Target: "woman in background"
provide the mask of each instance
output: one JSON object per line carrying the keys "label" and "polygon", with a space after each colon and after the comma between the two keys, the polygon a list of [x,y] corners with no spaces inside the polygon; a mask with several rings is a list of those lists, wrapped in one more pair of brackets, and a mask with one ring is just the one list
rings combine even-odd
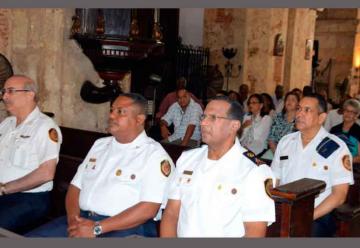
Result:
{"label": "woman in background", "polygon": [[259,94],[252,94],[247,102],[249,114],[245,116],[242,126],[243,131],[240,140],[241,145],[254,153],[259,157],[265,152],[267,148],[266,137],[268,137],[270,129],[272,122],[272,118],[263,111],[264,104],[263,97]]}
{"label": "woman in background", "polygon": [[265,114],[270,116],[270,117],[274,118],[276,114],[275,105],[274,105],[272,97],[268,94],[266,93],[262,93],[261,95],[263,99],[264,103],[263,110]]}
{"label": "woman in background", "polygon": [[330,133],[334,134],[343,140],[347,145],[353,157],[353,163],[360,163],[360,144],[359,146],[360,138],[360,126],[356,122],[359,116],[360,112],[360,102],[355,99],[350,99],[345,101],[342,108],[343,110],[343,122],[331,128]]}
{"label": "woman in background", "polygon": [[300,99],[299,95],[293,92],[288,92],[285,97],[284,103],[284,107],[282,111],[276,115],[273,121],[268,139],[268,145],[274,155],[278,143],[282,137],[286,135],[295,131],[295,120],[296,110],[299,103]]}

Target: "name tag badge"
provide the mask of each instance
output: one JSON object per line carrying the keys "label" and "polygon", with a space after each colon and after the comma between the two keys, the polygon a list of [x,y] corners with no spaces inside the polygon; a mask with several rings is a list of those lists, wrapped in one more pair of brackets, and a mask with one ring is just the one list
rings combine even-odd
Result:
{"label": "name tag badge", "polygon": [[280,156],[280,160],[288,160],[288,156]]}

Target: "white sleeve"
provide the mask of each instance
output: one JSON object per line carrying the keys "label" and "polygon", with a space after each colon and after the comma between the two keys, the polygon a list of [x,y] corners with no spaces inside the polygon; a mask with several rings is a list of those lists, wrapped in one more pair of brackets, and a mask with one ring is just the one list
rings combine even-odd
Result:
{"label": "white sleeve", "polygon": [[280,159],[280,152],[282,149],[282,144],[281,140],[280,140],[275,151],[275,152],[271,165],[271,169],[274,174],[275,178],[280,180],[281,178],[282,172],[281,174]]}
{"label": "white sleeve", "polygon": [[249,174],[246,180],[246,189],[247,189],[244,202],[246,202],[243,207],[243,218],[244,222],[249,222],[264,221],[268,222],[268,225],[275,221],[275,205],[274,201],[266,192],[265,185],[265,181],[270,178],[274,182],[275,180],[270,168],[266,165],[260,165],[252,170]]}
{"label": "white sleeve", "polygon": [[153,202],[158,203],[162,203],[163,201],[166,189],[169,179],[174,170],[174,165],[171,159],[165,151],[159,150],[155,150],[150,157],[146,162],[147,163],[146,167],[147,167],[145,175],[147,175],[143,179],[143,183],[141,186],[140,197],[140,201]]}
{"label": "white sleeve", "polygon": [[[52,159],[56,159],[58,162],[59,156],[60,146],[62,142],[62,137],[61,132],[58,126],[54,124],[48,123],[46,123],[41,126],[36,134],[36,141],[37,139],[36,145],[36,149],[37,151],[39,164],[41,164]],[[56,136],[58,137],[53,137]]]}
{"label": "white sleeve", "polygon": [[345,144],[344,144],[340,146],[339,151],[336,152],[334,160],[333,166],[330,171],[331,175],[330,176],[331,184],[334,185],[342,184],[346,183],[353,184],[354,182],[352,168],[352,157],[350,152]]}
{"label": "white sleeve", "polygon": [[93,148],[95,147],[96,143],[96,141],[93,146],[92,146],[90,150],[83,161],[79,166],[76,173],[71,182],[71,184],[75,186],[80,189],[82,188],[82,180],[85,168],[89,163],[89,161],[93,154]]}
{"label": "white sleeve", "polygon": [[179,200],[181,199],[180,188],[180,186],[179,181],[181,177],[183,172],[182,165],[184,157],[184,154],[182,154],[178,159],[176,164],[176,168],[174,173],[169,183],[168,195],[167,197],[168,199]]}

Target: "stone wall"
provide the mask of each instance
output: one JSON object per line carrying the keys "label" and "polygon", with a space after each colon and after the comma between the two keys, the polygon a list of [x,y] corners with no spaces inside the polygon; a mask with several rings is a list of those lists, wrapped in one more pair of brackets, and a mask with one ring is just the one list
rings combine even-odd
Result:
{"label": "stone wall", "polygon": [[89,59],[83,54],[81,49],[74,40],[69,39],[69,33],[72,23],[71,18],[74,13],[74,9],[0,9],[0,52],[4,54],[11,62],[14,69],[14,73],[27,75],[34,79],[39,85],[40,92],[39,97],[39,105],[42,110],[55,113],[55,119],[60,125],[77,128],[98,131],[105,131],[107,124],[107,120],[109,103],[99,104],[92,104],[84,102],[80,97],[80,87],[85,80],[89,80],[101,86],[100,80]]}
{"label": "stone wall", "polygon": [[[225,66],[226,60],[222,53],[222,48],[233,48],[237,49],[237,55],[230,61],[234,64],[233,75],[238,77],[229,79],[229,89],[238,90],[238,87],[242,81],[243,73],[239,73],[238,64],[244,66],[245,35],[246,29],[246,25],[245,21],[246,17],[246,9],[205,9],[204,16],[204,47],[210,48],[210,65],[218,64],[220,69],[225,77]],[[226,80],[224,77],[224,90],[226,87]],[[240,71],[243,72],[244,68]]]}
{"label": "stone wall", "polygon": [[331,99],[339,100],[339,94],[337,91],[335,86],[340,83],[351,74],[351,70],[353,63],[353,55],[355,42],[356,32],[358,28],[358,24],[357,9],[326,9],[318,15],[315,32],[315,39],[319,40],[319,58],[320,62],[319,69],[321,72],[325,67],[331,58],[332,61],[330,79],[324,78],[323,81],[329,85],[328,87]]}
{"label": "stone wall", "polygon": [[[210,47],[210,64],[219,64],[222,72],[225,76],[225,70],[224,68],[225,60],[221,52],[221,47],[233,47],[238,49],[238,53],[232,61],[236,68],[239,63],[243,66],[240,75],[235,78],[231,78],[229,86],[230,89],[238,90],[239,85],[244,82],[250,86],[251,92],[267,92],[273,94],[276,84],[283,84],[287,90],[297,87],[301,88],[305,85],[310,83],[311,77],[311,60],[306,60],[304,56],[305,52],[305,43],[307,39],[313,40],[314,34],[316,11],[309,9],[282,9],[278,8],[274,9],[205,9],[204,46]],[[275,36],[280,33],[283,40],[284,50],[282,56],[274,56],[274,50]],[[236,69],[233,75],[238,75]]]}

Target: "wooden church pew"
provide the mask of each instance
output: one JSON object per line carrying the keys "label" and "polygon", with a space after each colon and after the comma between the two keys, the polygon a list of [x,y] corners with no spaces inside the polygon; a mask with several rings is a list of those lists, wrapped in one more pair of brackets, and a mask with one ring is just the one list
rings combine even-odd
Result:
{"label": "wooden church pew", "polygon": [[312,225],[314,208],[314,202],[315,198],[326,185],[323,181],[305,178],[280,186],[271,190],[270,192],[275,202],[276,212],[276,222],[269,226],[267,236],[270,237],[310,237]]}

